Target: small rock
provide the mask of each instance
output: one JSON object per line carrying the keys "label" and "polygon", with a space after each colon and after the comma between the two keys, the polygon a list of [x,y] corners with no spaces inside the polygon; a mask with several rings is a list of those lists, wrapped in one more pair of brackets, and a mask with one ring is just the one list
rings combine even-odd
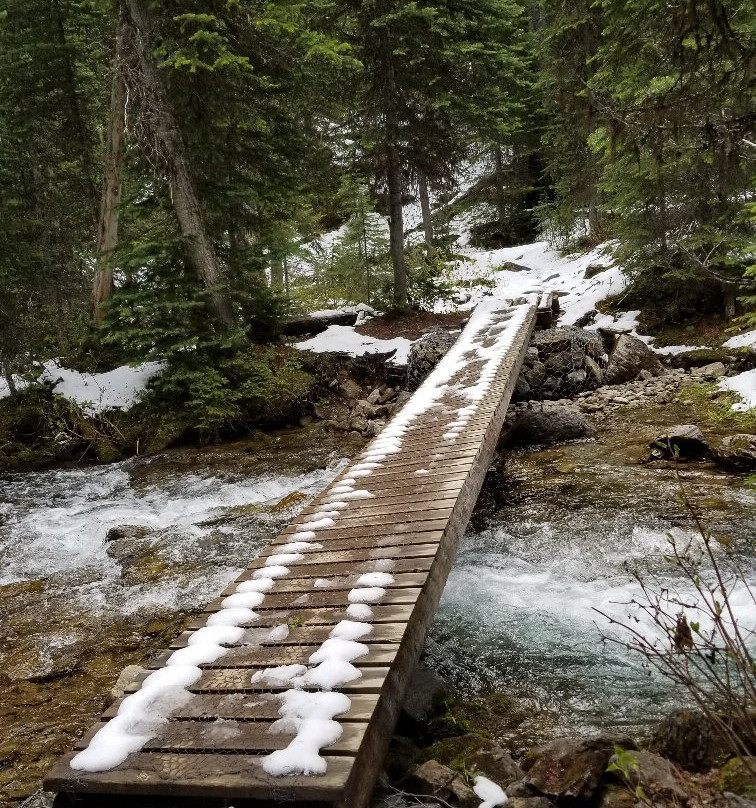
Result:
{"label": "small rock", "polygon": [[674,458],[676,453],[679,459],[687,459],[703,457],[709,450],[708,445],[698,426],[691,424],[673,426],[664,434],[657,436],[649,445],[655,457],[664,458]]}
{"label": "small rock", "polygon": [[355,400],[361,398],[363,391],[359,384],[352,379],[348,377],[341,381],[338,387],[340,393],[346,400]]}
{"label": "small rock", "polygon": [[510,798],[516,797],[525,798],[535,796],[537,792],[533,785],[532,785],[523,779],[521,780],[517,780],[506,787],[505,792]]}
{"label": "small rock", "polygon": [[[690,797],[683,774],[675,764],[654,753],[646,751],[625,751],[623,755],[623,777],[633,790],[640,786],[651,801],[651,805],[662,805],[669,801],[673,806],[682,803],[687,803]],[[610,763],[618,760],[617,756],[612,756]]]}
{"label": "small rock", "polygon": [[375,388],[366,398],[366,400],[369,404],[374,405],[379,403],[381,398],[381,393],[380,388]]}
{"label": "small rock", "polygon": [[553,808],[553,803],[544,797],[538,796],[532,797],[516,797],[510,800],[507,804],[510,808]]}
{"label": "small rock", "polygon": [[447,801],[455,801],[463,808],[478,808],[480,802],[472,789],[464,782],[462,775],[443,765],[434,760],[430,760],[414,769],[405,780],[408,790],[425,795],[438,797]]}
{"label": "small rock", "polygon": [[737,471],[750,471],[756,468],[756,435],[748,434],[737,434],[724,438],[714,450],[714,457],[717,463]]}
{"label": "small rock", "polygon": [[496,783],[503,787],[513,782],[522,780],[525,774],[509,753],[494,741],[473,733],[446,739],[438,742],[432,748],[432,754],[439,760],[456,766],[461,763],[466,769],[479,771]]}
{"label": "small rock", "polygon": [[722,763],[728,755],[727,751],[714,728],[712,720],[701,711],[688,709],[679,709],[672,712],[656,727],[649,745],[650,749],[692,772],[702,772]]}
{"label": "small rock", "polygon": [[597,263],[590,263],[586,268],[584,274],[584,279],[588,280],[605,271],[609,269],[609,265],[605,265]]}
{"label": "small rock", "polygon": [[709,379],[715,379],[723,376],[726,372],[726,366],[721,362],[716,362],[697,368],[691,371],[691,375],[702,377]]}
{"label": "small rock", "polygon": [[531,751],[536,756],[536,760],[528,771],[526,781],[543,794],[560,800],[565,798],[588,802],[596,791],[610,759],[615,745],[629,746],[634,745],[631,739],[620,739],[606,734],[590,738],[581,739],[563,738]]}
{"label": "small rock", "polygon": [[387,387],[380,396],[378,402],[381,406],[386,404],[396,397],[397,391],[393,388]]}
{"label": "small rock", "polygon": [[361,416],[368,419],[376,416],[377,407],[366,400],[358,400],[353,409],[353,415],[357,416]]}
{"label": "small rock", "polygon": [[721,806],[721,808],[756,808],[756,802],[728,791],[724,791],[723,796],[725,801]]}
{"label": "small rock", "polygon": [[109,529],[106,534],[105,541],[110,542],[125,539],[141,539],[153,532],[151,528],[139,525],[121,525]]}
{"label": "small rock", "polygon": [[145,670],[142,666],[136,665],[127,665],[121,672],[112,687],[110,692],[113,699],[119,699],[124,696],[127,688],[136,682],[138,678]]}

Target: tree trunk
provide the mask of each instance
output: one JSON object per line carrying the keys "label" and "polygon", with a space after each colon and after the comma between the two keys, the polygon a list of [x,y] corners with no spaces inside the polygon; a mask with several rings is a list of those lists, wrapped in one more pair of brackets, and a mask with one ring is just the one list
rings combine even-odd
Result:
{"label": "tree trunk", "polygon": [[404,253],[404,241],[402,195],[401,171],[393,145],[389,145],[387,152],[387,162],[386,169],[388,192],[390,250],[394,273],[393,305],[396,310],[402,311],[407,309],[408,303],[406,268]]}
{"label": "tree trunk", "polygon": [[107,136],[105,169],[97,239],[97,259],[93,286],[94,302],[94,318],[96,322],[103,321],[106,311],[101,305],[108,300],[114,291],[113,269],[111,262],[111,254],[117,243],[118,235],[120,192],[121,188],[122,149],[125,126],[126,90],[124,73],[127,27],[123,11],[119,18],[116,34],[115,54],[112,67],[113,72],[110,113]]}
{"label": "tree trunk", "polygon": [[152,58],[153,45],[151,41],[152,21],[141,0],[127,0],[129,12],[136,36],[136,42],[141,72],[150,106],[150,124],[167,172],[175,214],[182,234],[188,238],[188,260],[197,277],[210,292],[209,306],[212,313],[219,322],[228,327],[235,325],[235,317],[228,297],[223,270],[205,225],[198,196],[186,156],[184,143],[176,121],[170,108],[162,76]]}
{"label": "tree trunk", "polygon": [[284,285],[284,263],[281,258],[271,259],[271,287],[280,290]]}
{"label": "tree trunk", "polygon": [[497,144],[494,148],[495,176],[495,184],[496,198],[497,216],[499,224],[503,226],[507,218],[507,208],[505,176],[504,171],[504,161],[501,147]]}
{"label": "tree trunk", "polygon": [[427,257],[430,257],[433,249],[433,229],[429,194],[427,182],[425,175],[420,173],[418,179],[420,204],[421,208],[425,244]]}
{"label": "tree trunk", "polygon": [[589,235],[596,238],[599,234],[600,221],[599,208],[601,200],[599,191],[594,186],[594,190],[591,196],[588,207],[588,225]]}

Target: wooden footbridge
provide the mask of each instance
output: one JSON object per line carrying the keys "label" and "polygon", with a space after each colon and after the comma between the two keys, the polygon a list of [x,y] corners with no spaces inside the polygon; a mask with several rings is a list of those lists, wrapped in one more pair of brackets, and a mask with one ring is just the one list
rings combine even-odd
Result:
{"label": "wooden footbridge", "polygon": [[553,302],[548,296],[512,303],[488,298],[478,307],[454,347],[381,434],[250,565],[190,629],[175,640],[119,703],[114,704],[79,744],[79,750],[62,758],[47,775],[44,788],[58,792],[59,804],[142,806],[157,796],[160,804],[234,805],[267,806],[278,804],[362,808],[367,804],[397,720],[405,687],[416,665],[462,535],[482,486],[539,309],[543,318]]}

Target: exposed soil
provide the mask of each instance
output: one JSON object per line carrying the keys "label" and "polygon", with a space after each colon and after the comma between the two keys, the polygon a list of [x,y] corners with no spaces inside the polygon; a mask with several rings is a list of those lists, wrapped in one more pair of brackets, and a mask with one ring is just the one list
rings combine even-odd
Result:
{"label": "exposed soil", "polygon": [[405,314],[391,313],[386,313],[372,319],[356,328],[359,333],[376,338],[387,339],[402,337],[413,340],[418,338],[428,331],[435,329],[455,330],[462,327],[469,318],[470,312],[459,312],[447,314],[438,314],[427,312],[413,311]]}

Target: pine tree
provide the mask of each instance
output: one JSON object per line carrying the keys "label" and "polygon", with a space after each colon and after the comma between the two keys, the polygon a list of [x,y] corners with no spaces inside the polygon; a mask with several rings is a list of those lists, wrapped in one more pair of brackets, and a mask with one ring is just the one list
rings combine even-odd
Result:
{"label": "pine tree", "polygon": [[409,187],[416,175],[432,182],[447,177],[462,158],[472,139],[518,127],[522,108],[520,87],[526,75],[524,48],[525,23],[521,8],[506,0],[468,0],[452,3],[397,0],[375,0],[343,3],[352,16],[351,30],[355,56],[362,62],[364,73],[354,104],[352,128],[385,196],[390,226],[390,244],[394,275],[394,306],[399,310],[407,307],[407,281],[404,251],[402,204]]}

